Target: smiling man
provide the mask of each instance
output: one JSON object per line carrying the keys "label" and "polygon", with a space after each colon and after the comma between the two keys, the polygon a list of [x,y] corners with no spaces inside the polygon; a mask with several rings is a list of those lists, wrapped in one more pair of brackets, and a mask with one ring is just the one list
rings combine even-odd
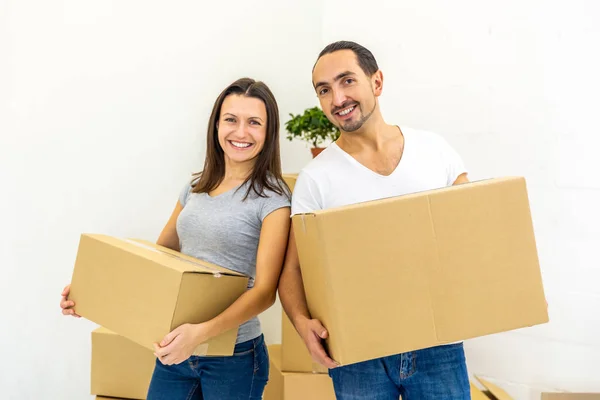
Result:
{"label": "smiling man", "polygon": [[[292,214],[297,214],[438,188],[468,182],[467,173],[460,157],[442,137],[434,133],[386,123],[381,113],[378,100],[383,91],[383,76],[372,53],[358,43],[343,41],[330,44],[322,50],[313,69],[313,85],[323,110],[330,121],[341,129],[340,137],[302,170],[295,185],[292,202]],[[401,394],[404,400],[427,399],[461,400],[470,398],[470,389],[462,343],[434,347],[339,367],[326,353],[321,342],[329,334],[319,321],[311,318],[307,307],[296,246],[292,230],[285,263],[280,280],[279,293],[283,307],[303,339],[314,360],[329,368],[338,400],[397,400]],[[397,282],[400,292],[404,282]]]}

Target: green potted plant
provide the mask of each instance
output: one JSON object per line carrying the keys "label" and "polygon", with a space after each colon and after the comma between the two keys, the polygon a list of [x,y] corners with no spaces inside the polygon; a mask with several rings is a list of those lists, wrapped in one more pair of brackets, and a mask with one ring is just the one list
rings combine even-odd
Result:
{"label": "green potted plant", "polygon": [[337,140],[340,133],[338,128],[329,121],[323,112],[319,107],[313,107],[305,110],[303,114],[295,115],[290,113],[291,119],[285,123],[285,127],[288,133],[287,139],[291,141],[295,138],[308,142],[312,145],[311,151],[314,159],[324,148],[318,146],[323,142],[328,140],[333,141]]}

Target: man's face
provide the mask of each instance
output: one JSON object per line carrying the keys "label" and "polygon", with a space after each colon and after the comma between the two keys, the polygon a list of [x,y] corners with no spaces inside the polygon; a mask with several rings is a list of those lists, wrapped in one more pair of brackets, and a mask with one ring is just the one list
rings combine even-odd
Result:
{"label": "man's face", "polygon": [[317,62],[313,71],[313,85],[319,99],[322,110],[331,122],[345,132],[353,132],[361,128],[374,111],[377,104],[376,96],[380,94],[376,81],[380,73],[379,71],[371,77],[367,76],[359,65],[355,53],[350,50],[341,50],[323,56]]}

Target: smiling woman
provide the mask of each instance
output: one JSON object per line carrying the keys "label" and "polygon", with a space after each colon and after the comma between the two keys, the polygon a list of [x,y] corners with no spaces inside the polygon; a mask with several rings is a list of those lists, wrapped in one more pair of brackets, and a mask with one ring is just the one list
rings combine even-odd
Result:
{"label": "smiling woman", "polygon": [[[152,400],[231,399],[261,400],[268,377],[269,360],[260,324],[257,316],[274,303],[290,227],[290,192],[282,179],[279,144],[279,119],[277,102],[266,84],[244,77],[231,84],[216,99],[209,122],[207,136],[207,152],[203,171],[197,174],[184,186],[170,218],[160,235],[157,243],[182,253],[241,273],[249,277],[248,290],[223,312],[211,320],[196,324],[186,323],[176,328],[155,345],[156,363],[147,398]],[[194,348],[216,336],[239,327],[233,357],[201,357],[192,355]],[[75,303],[68,299],[69,290],[68,286],[63,292],[61,302],[63,314],[76,316]]]}

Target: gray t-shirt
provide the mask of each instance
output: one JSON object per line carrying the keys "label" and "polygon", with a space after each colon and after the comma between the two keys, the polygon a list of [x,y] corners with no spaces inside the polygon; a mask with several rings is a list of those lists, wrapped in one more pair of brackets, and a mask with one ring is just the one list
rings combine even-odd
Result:
{"label": "gray t-shirt", "polygon": [[[290,198],[285,195],[280,195],[265,189],[265,194],[269,197],[260,197],[251,191],[247,199],[243,201],[249,182],[239,187],[213,197],[205,193],[192,193],[192,184],[187,184],[182,190],[179,200],[183,208],[178,218],[176,227],[180,242],[181,253],[207,261],[243,274],[249,277],[248,289],[253,287],[256,274],[256,257],[263,219],[277,209],[290,206]],[[236,343],[241,343],[258,337],[261,333],[259,318],[255,317],[240,326]]]}

